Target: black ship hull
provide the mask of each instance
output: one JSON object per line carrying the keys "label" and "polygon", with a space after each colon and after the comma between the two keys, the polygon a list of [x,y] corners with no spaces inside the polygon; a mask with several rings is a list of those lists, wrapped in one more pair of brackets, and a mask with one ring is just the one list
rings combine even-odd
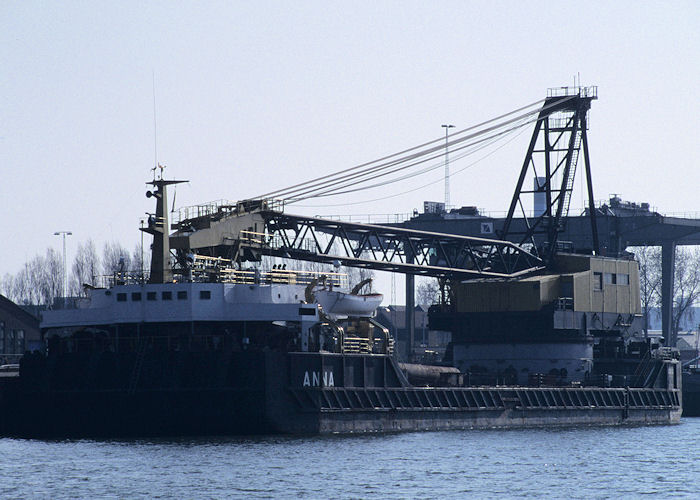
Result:
{"label": "black ship hull", "polygon": [[131,436],[239,434],[313,434],[581,425],[665,424],[679,422],[681,410],[679,390],[631,388],[569,387],[414,387],[409,384],[391,356],[318,353],[236,352],[193,353],[145,354],[141,360],[136,353],[72,354],[49,360],[38,355],[24,360],[20,377],[0,379],[0,430],[2,434],[32,437]]}
{"label": "black ship hull", "polygon": [[700,417],[700,371],[695,370],[691,372],[683,372],[683,390],[682,394],[683,402],[683,417]]}

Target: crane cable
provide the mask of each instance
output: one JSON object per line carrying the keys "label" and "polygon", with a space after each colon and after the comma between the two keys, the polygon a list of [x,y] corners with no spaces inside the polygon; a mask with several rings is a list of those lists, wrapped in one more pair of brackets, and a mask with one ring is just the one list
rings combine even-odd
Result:
{"label": "crane cable", "polygon": [[[392,155],[313,180],[302,183],[283,189],[271,192],[258,198],[274,195],[283,195],[292,202],[310,198],[316,196],[329,196],[333,194],[341,194],[348,191],[333,193],[336,191],[412,167],[433,159],[442,154],[409,164],[398,167],[397,166],[441,150],[445,146],[441,144],[386,163],[369,167],[359,171],[357,170],[374,164],[378,162],[440,142],[440,138]],[[498,132],[485,138],[463,145],[455,150],[466,149],[480,143],[500,136],[533,121],[527,119],[539,112],[538,120],[542,119],[552,113],[543,114],[543,112],[565,100],[572,99],[572,96],[535,110],[525,113],[501,123],[459,138],[447,142],[447,146],[460,144],[464,142],[492,132],[515,122],[528,120],[523,123],[504,132]],[[543,101],[541,100],[532,104],[471,127],[458,131],[447,137],[454,137],[484,125],[489,124],[528,108]],[[378,175],[376,173],[394,167],[398,168]],[[327,189],[331,184],[337,184],[333,188]],[[399,178],[391,182],[403,180]],[[338,182],[344,183],[338,186]]]}
{"label": "crane cable", "polygon": [[[312,208],[339,207],[364,204],[396,197],[400,196],[420,190],[443,181],[443,179],[437,179],[408,190],[390,195],[368,200],[335,204],[311,205],[296,205],[297,207]],[[522,128],[519,132],[493,150],[461,168],[458,170],[454,171],[452,175],[456,175],[472,167],[487,158],[491,156],[520,136],[525,131]],[[463,158],[468,155],[465,153],[454,158],[455,161]],[[436,165],[441,168],[444,163],[440,163]],[[295,201],[291,201],[290,204],[295,204]]]}
{"label": "crane cable", "polygon": [[[289,187],[270,192],[263,194],[252,199],[259,199],[279,196],[300,187],[309,187],[308,184],[327,179],[331,179],[346,173],[355,171],[362,168],[408,153],[442,141],[443,139],[439,138],[411,148],[368,162],[345,169],[310,181],[306,181]],[[506,117],[524,110],[543,102],[545,100],[540,100],[533,103],[497,117],[467,128],[450,134],[449,138],[494,122]]]}
{"label": "crane cable", "polygon": [[[307,198],[317,196],[328,196],[337,191],[360,184],[413,167],[444,156],[443,147],[442,146],[433,151],[434,155],[427,158],[422,158],[412,163],[406,164],[385,172],[372,175],[372,178],[358,179],[350,179],[346,180],[341,184],[334,184],[326,190],[327,186],[311,189],[305,192],[298,193],[291,199],[301,199],[302,195],[309,194],[303,198]],[[504,132],[500,132],[454,149],[451,151],[458,151],[471,148],[484,142],[496,139],[510,130]],[[421,171],[416,174],[407,174],[408,178],[414,175],[419,175]],[[523,124],[513,128],[518,128],[524,126]],[[403,179],[397,178],[396,182]],[[360,177],[366,177],[366,173]],[[335,194],[342,194],[340,192]]]}
{"label": "crane cable", "polygon": [[[425,172],[424,170],[388,181],[369,186],[343,191],[345,188],[365,183],[371,180],[403,170],[426,162],[442,156],[442,146],[438,146],[418,155],[414,155],[414,159],[429,153],[439,151],[437,155],[406,165],[396,168],[390,171],[374,175],[369,179],[360,179],[374,172],[364,172],[354,176],[348,175],[341,185],[335,185],[331,188],[327,189],[329,182],[320,183],[325,185],[299,192],[294,196],[284,200],[292,202],[317,197],[337,195],[380,186],[393,182],[397,182]],[[492,140],[533,122],[544,118],[553,112],[542,115],[542,110],[551,108],[553,104],[541,109],[537,119],[528,119],[533,113],[528,113],[507,122],[500,127],[491,127],[495,129],[500,128],[519,119],[519,124],[504,131],[499,132],[452,150],[457,151],[470,148],[482,142]],[[389,166],[374,167],[370,170],[382,170],[390,167]],[[469,138],[465,137],[448,144],[457,144]],[[477,132],[469,137],[473,137],[482,134]]]}
{"label": "crane cable", "polygon": [[[322,189],[329,185],[332,185],[340,181],[345,181],[369,176],[374,174],[379,171],[384,170],[438,151],[442,151],[444,146],[442,143],[425,150],[419,151],[410,155],[399,158],[386,163],[373,166],[362,170],[339,176],[331,179],[311,181],[311,183],[296,189],[289,189],[277,195],[286,198],[291,197],[298,194],[301,189],[305,194],[317,190]],[[447,146],[455,145],[494,131],[514,122],[530,116],[538,112],[538,110],[534,110],[507,121],[457,139],[448,142]],[[431,143],[442,141],[439,139]],[[459,134],[452,134],[452,137]]]}
{"label": "crane cable", "polygon": [[[383,181],[372,185],[346,189],[378,178],[414,166],[445,156],[443,151],[433,156],[399,168],[374,176],[370,179],[345,184],[306,196],[302,193],[291,199],[285,199],[285,202],[295,203],[294,202],[316,197],[325,197],[349,193],[379,187],[411,178],[431,171],[440,168],[444,165],[442,162],[431,165],[417,172],[409,173],[397,178]],[[528,121],[473,143],[465,145],[450,151],[453,153],[459,151],[468,150],[453,159],[456,160],[475,153],[489,146],[504,136],[533,122],[535,120],[528,120]]]}

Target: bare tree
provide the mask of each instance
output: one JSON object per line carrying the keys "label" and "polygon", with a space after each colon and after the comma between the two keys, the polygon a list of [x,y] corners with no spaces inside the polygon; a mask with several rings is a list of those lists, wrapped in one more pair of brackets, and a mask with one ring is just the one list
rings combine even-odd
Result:
{"label": "bare tree", "polygon": [[131,263],[131,255],[129,251],[117,242],[113,241],[105,244],[103,251],[102,267],[104,275],[110,275],[116,272],[132,270]]}
{"label": "bare tree", "polygon": [[15,280],[13,275],[7,272],[0,281],[0,293],[10,300],[15,301],[17,300],[15,292]]}
{"label": "bare tree", "polygon": [[[364,268],[359,268],[343,266],[339,270],[339,271],[348,275],[348,284],[351,289],[363,281],[367,279],[374,279],[375,275],[374,271],[370,269]],[[372,291],[373,282],[371,282],[367,285],[370,292]]]}
{"label": "bare tree", "polygon": [[22,269],[13,277],[11,297],[13,301],[19,304],[31,304],[31,295],[30,293],[31,287],[29,283],[29,263],[25,263]]}
{"label": "bare tree", "polygon": [[675,346],[682,321],[686,318],[691,321],[693,320],[693,311],[692,307],[700,298],[700,253],[697,249],[691,250],[677,249],[676,253],[674,275],[674,293],[671,336],[671,341],[670,345]]}
{"label": "bare tree", "polygon": [[[51,306],[56,298],[63,296],[64,274],[62,255],[52,248],[48,248],[44,256],[38,255],[30,260],[15,274],[5,274],[0,283],[0,292],[14,302],[24,305],[42,305]],[[130,270],[132,263],[131,254],[117,242],[107,243],[104,248],[104,260],[100,271],[100,261],[93,241],[89,240],[85,243],[79,245],[75,259],[72,266],[72,275],[70,284],[67,291],[70,295],[79,293],[83,284],[97,286],[97,278],[101,271],[106,274],[111,274],[121,269]],[[140,246],[133,254],[140,254]]]}
{"label": "bare tree", "polygon": [[22,269],[14,276],[7,275],[3,278],[5,295],[11,300],[19,304],[28,305],[44,305],[51,306],[55,298],[62,295],[63,287],[63,274],[62,259],[54,249],[48,248],[45,257],[38,255],[24,265]]}
{"label": "bare tree", "polygon": [[[671,322],[671,336],[668,345],[675,345],[681,325],[686,319],[692,321],[693,307],[700,299],[700,251],[677,248],[675,257],[673,295],[673,308]],[[650,308],[659,308],[661,304],[661,252],[659,247],[647,247],[635,248],[635,255],[640,267],[640,293],[645,321],[645,332],[648,332],[648,321]]]}
{"label": "bare tree", "polygon": [[44,299],[46,295],[46,288],[42,283],[45,277],[43,257],[37,255],[25,265],[23,279],[26,285],[24,289],[25,299],[25,304],[46,304]]}
{"label": "bare tree", "polygon": [[634,249],[635,257],[639,265],[640,281],[640,294],[641,302],[644,318],[644,326],[645,336],[648,336],[650,308],[660,306],[661,284],[661,252],[659,247],[645,246],[643,247],[638,247]]}
{"label": "bare tree", "polygon": [[57,251],[52,248],[48,248],[45,258],[43,260],[43,272],[41,276],[42,303],[48,305],[52,305],[56,297],[60,297],[64,295],[64,273],[63,260]]}
{"label": "bare tree", "polygon": [[437,278],[423,278],[416,287],[416,303],[420,305],[424,305],[428,306],[440,302],[440,291]]}
{"label": "bare tree", "polygon": [[100,273],[100,260],[93,240],[89,239],[87,242],[79,244],[76,253],[72,268],[72,274],[71,289],[74,294],[80,294],[84,285],[97,286],[97,278]]}
{"label": "bare tree", "polygon": [[146,253],[140,242],[136,244],[132,253],[131,260],[134,271],[145,274],[150,268],[150,252],[147,252]]}

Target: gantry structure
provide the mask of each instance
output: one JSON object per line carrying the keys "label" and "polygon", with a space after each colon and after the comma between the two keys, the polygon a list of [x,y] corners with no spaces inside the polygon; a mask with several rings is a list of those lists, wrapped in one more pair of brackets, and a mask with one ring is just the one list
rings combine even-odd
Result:
{"label": "gantry structure", "polygon": [[[506,217],[499,219],[480,217],[416,217],[399,225],[362,224],[291,214],[285,210],[283,201],[261,197],[228,204],[211,204],[195,207],[177,220],[166,247],[172,249],[184,265],[189,251],[239,261],[259,261],[263,255],[402,273],[406,275],[406,320],[409,331],[413,333],[414,276],[430,276],[448,280],[483,278],[517,279],[547,269],[557,251],[574,251],[598,255],[619,255],[622,241],[612,242],[613,234],[630,236],[624,244],[657,243],[662,232],[624,230],[634,219],[622,219],[615,213],[603,213],[595,204],[587,131],[590,103],[598,97],[597,87],[564,87],[549,90],[538,115]],[[664,270],[664,332],[670,328],[673,254],[681,233],[672,230],[669,238],[663,240]],[[571,218],[569,212],[577,169],[583,169],[587,188],[587,208],[584,214]],[[535,211],[528,210],[528,202],[533,196],[541,201]],[[156,216],[156,222],[146,230],[159,235],[158,221],[168,217]],[[700,227],[685,221],[686,237]],[[155,276],[170,276],[168,268],[161,272],[156,268]],[[623,228],[622,232],[610,231],[611,225]],[[164,189],[155,192],[165,199]],[[325,190],[329,181],[319,181]],[[528,187],[529,179],[534,179],[533,188]],[[426,151],[435,155],[435,146]]]}

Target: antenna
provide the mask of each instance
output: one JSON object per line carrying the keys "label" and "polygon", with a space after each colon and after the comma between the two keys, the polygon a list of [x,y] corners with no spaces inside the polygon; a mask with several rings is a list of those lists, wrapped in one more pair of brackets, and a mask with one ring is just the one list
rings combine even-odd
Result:
{"label": "antenna", "polygon": [[[157,132],[156,109],[156,105],[155,82],[155,74],[153,69],[152,71],[152,81],[153,103],[153,113],[154,135],[154,181],[155,179],[155,170],[158,166],[157,155]],[[161,173],[162,176],[162,170]]]}

